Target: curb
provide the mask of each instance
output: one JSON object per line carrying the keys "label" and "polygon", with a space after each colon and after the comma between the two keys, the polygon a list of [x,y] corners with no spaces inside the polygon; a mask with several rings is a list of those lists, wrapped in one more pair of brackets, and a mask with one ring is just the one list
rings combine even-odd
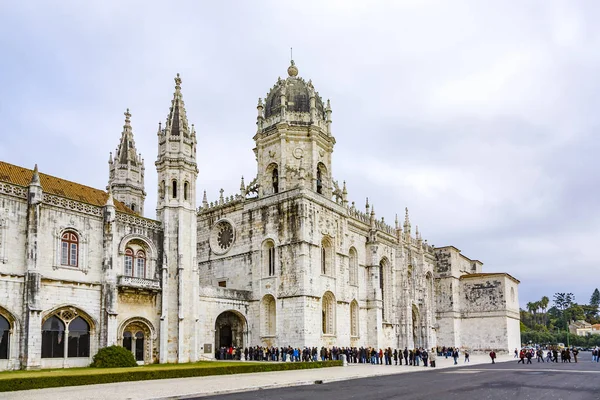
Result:
{"label": "curb", "polygon": [[[177,395],[164,397],[148,398],[148,400],[181,400],[212,396],[255,391],[290,387],[332,383],[341,381],[392,375],[400,375],[406,373],[431,371],[465,367],[473,365],[486,365],[490,363],[479,362],[481,363],[475,363],[452,365],[432,368],[428,367],[419,367],[413,371],[412,369],[399,371],[395,373],[386,374],[376,373],[348,376],[326,379],[322,379],[306,381],[298,381],[286,383],[277,383],[258,386],[251,386],[235,389],[228,389],[220,390],[209,393],[200,392],[191,394]],[[497,361],[496,363],[508,362],[513,360],[506,360],[504,361]]]}

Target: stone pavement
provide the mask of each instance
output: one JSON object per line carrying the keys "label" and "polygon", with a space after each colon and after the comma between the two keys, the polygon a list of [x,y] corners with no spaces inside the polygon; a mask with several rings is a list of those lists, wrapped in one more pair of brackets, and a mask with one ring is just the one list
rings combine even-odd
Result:
{"label": "stone pavement", "polygon": [[[350,364],[346,367],[338,367],[291,371],[285,371],[216,376],[170,379],[147,381],[124,382],[107,384],[41,389],[3,393],[0,393],[0,399],[39,400],[128,399],[136,400],[147,399],[171,399],[204,396],[236,392],[313,384],[318,381],[325,383],[337,381],[375,376],[408,373],[434,370],[426,367]],[[437,357],[437,368],[454,368],[469,365],[492,363],[487,355],[471,355],[470,363],[464,363],[464,358],[459,358],[459,364],[454,367],[452,358]],[[498,356],[497,362],[515,361],[512,355]]]}

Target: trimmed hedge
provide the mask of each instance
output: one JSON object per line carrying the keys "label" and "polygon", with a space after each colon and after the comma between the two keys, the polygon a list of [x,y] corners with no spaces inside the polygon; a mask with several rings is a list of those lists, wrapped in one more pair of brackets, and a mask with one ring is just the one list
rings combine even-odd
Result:
{"label": "trimmed hedge", "polygon": [[128,350],[121,346],[112,345],[107,347],[101,348],[93,358],[93,361],[90,367],[97,368],[107,368],[130,367],[134,367],[138,365],[131,351]]}
{"label": "trimmed hedge", "polygon": [[0,392],[58,387],[134,381],[192,377],[260,372],[295,370],[341,366],[343,361],[326,361],[322,362],[267,363],[243,363],[233,366],[224,366],[220,367],[217,361],[214,367],[194,367],[190,364],[184,368],[165,367],[164,369],[155,369],[133,368],[129,371],[117,372],[110,372],[110,370],[98,370],[98,374],[79,374],[75,373],[53,376],[45,376],[10,378],[0,380]]}

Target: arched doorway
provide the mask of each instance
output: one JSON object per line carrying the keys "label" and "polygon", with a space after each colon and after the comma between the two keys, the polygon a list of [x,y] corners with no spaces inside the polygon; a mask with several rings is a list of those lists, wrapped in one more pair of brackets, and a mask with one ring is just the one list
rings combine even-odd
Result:
{"label": "arched doorway", "polygon": [[131,351],[138,364],[149,364],[154,362],[153,353],[153,328],[149,321],[143,318],[131,318],[123,323],[121,326],[121,332],[122,346],[128,350]]}
{"label": "arched doorway", "polygon": [[232,311],[227,311],[222,313],[217,317],[215,325],[215,348],[218,349],[222,347],[229,347],[244,348],[244,335],[246,331],[246,319],[239,313]]}
{"label": "arched doorway", "polygon": [[423,346],[422,345],[420,332],[421,332],[420,328],[420,324],[419,311],[416,305],[413,304],[412,309],[412,328],[413,344],[415,348]]}

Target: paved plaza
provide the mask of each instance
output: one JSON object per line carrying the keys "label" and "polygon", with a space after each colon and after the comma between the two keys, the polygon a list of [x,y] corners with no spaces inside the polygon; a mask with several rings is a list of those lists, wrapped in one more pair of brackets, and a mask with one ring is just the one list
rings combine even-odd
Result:
{"label": "paved plaza", "polygon": [[[402,399],[434,398],[438,399],[467,398],[505,399],[514,397],[532,399],[599,399],[600,363],[591,363],[591,355],[583,354],[579,364],[546,364],[520,365],[510,356],[500,356],[495,365],[491,365],[488,356],[472,354],[470,363],[464,364],[462,357],[456,367],[451,358],[437,357],[438,368],[403,366],[379,366],[352,364],[347,367],[203,377],[131,382],[33,390],[0,394],[0,399],[40,400],[125,399],[207,398],[218,399],[334,399]],[[324,384],[314,384],[319,380]]]}

